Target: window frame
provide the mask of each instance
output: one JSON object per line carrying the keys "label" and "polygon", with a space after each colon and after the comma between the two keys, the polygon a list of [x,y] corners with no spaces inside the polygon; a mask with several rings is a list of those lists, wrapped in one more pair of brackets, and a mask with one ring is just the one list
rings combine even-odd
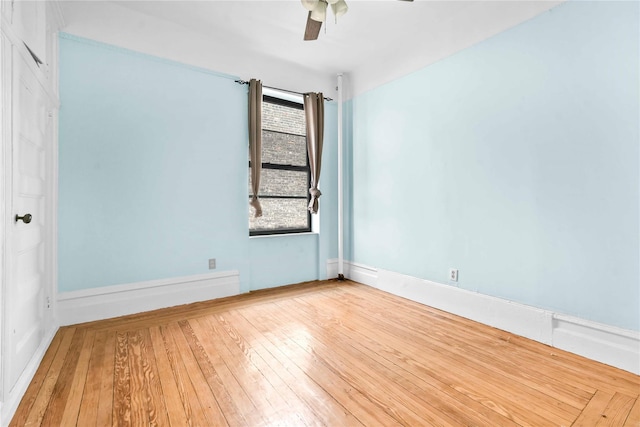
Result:
{"label": "window frame", "polygon": [[[312,231],[312,219],[310,211],[306,208],[307,220],[307,227],[301,228],[291,228],[271,229],[253,230],[249,227],[249,237],[260,236],[287,235],[293,234],[308,233]],[[304,136],[305,140],[304,148],[305,152],[306,166],[301,166],[262,162],[262,169],[278,170],[282,170],[307,173],[307,188],[310,188],[311,182],[311,174],[306,141],[306,131]],[[263,95],[263,103],[265,102],[296,109],[304,111],[304,106],[302,102],[297,102],[269,95]],[[308,206],[310,199],[310,195],[307,190],[306,198],[302,196],[285,196],[259,195],[259,199],[305,199]],[[273,131],[269,130],[269,132],[274,132],[286,135],[303,136],[279,131]],[[249,160],[249,168],[251,168],[251,161]],[[261,128],[261,133],[265,130]],[[251,194],[248,195],[250,200]]]}

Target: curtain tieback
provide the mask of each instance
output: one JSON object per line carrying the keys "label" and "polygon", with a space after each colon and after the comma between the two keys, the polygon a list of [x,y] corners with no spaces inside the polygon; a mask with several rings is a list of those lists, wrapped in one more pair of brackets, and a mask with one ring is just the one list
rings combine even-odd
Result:
{"label": "curtain tieback", "polygon": [[308,206],[308,210],[313,214],[316,214],[318,210],[318,200],[322,193],[320,191],[317,187],[313,187],[309,189],[310,196],[311,194],[311,199]]}
{"label": "curtain tieback", "polygon": [[314,187],[309,189],[309,192],[312,197],[312,198],[316,199],[320,197],[322,195],[321,191],[317,188]]}
{"label": "curtain tieback", "polygon": [[254,217],[261,217],[262,215],[262,210],[260,202],[258,198],[253,196],[252,197],[250,203],[250,204],[255,210]]}

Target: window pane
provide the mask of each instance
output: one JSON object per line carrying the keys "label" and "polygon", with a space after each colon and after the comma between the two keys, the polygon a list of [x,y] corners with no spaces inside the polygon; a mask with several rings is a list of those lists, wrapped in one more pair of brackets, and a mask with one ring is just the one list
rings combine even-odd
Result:
{"label": "window pane", "polygon": [[251,231],[266,230],[291,229],[308,229],[307,201],[304,199],[260,199],[263,211],[263,216],[258,218],[253,218],[253,212],[250,213],[249,225]]}
{"label": "window pane", "polygon": [[306,136],[301,136],[263,130],[262,135],[262,162],[280,164],[300,166],[306,166],[307,162],[306,141]]}
{"label": "window pane", "polygon": [[[306,171],[294,171],[267,169],[262,168],[260,183],[261,183],[259,195],[280,196],[298,196],[306,198],[308,194],[308,176]],[[251,182],[251,168],[249,168],[249,185],[248,194],[252,195]]]}
{"label": "window pane", "polygon": [[267,102],[263,102],[262,107],[262,128],[265,130],[270,130],[299,135],[306,135],[306,125],[304,111],[300,109],[279,105]]}
{"label": "window pane", "polygon": [[[260,194],[263,213],[262,218],[253,218],[253,209],[250,209],[249,227],[252,233],[267,232],[276,234],[306,230],[310,229],[307,207],[308,203],[309,169],[307,163],[306,136],[306,122],[302,105],[266,96],[262,105],[262,163],[267,166],[262,168]],[[279,169],[280,166],[285,167],[293,166],[298,169],[306,169],[296,171]],[[251,192],[251,181],[249,177],[249,196]]]}

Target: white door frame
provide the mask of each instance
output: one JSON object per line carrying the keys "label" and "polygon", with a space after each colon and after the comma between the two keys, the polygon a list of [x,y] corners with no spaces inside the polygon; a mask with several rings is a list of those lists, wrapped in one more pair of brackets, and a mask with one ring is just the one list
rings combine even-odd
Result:
{"label": "white door frame", "polygon": [[[3,313],[6,303],[4,299],[6,294],[5,289],[8,278],[7,246],[8,240],[9,215],[8,211],[11,207],[11,201],[12,193],[11,189],[13,172],[12,167],[12,116],[11,101],[12,45],[3,31],[0,35],[0,59],[1,63],[0,76],[0,99],[1,105],[0,112],[0,138],[1,142],[0,153],[0,165],[2,169],[0,191],[0,236],[2,240],[0,248],[0,307]],[[5,401],[4,384],[5,361],[4,352],[4,313],[0,318],[0,401]]]}
{"label": "white door frame", "polygon": [[32,67],[39,85],[44,89],[50,105],[49,113],[52,127],[48,143],[46,190],[48,201],[45,213],[47,217],[45,238],[49,249],[45,251],[46,274],[45,291],[50,303],[50,309],[45,311],[45,321],[49,328],[32,362],[25,370],[12,391],[7,389],[6,368],[6,330],[5,308],[10,302],[6,300],[11,255],[10,228],[15,220],[13,209],[13,180],[12,137],[13,119],[12,115],[13,65],[13,54],[22,56],[30,65],[33,61],[29,53],[11,27],[11,23],[7,21],[6,9],[8,2],[2,1],[0,8],[1,31],[0,36],[0,203],[0,404],[0,425],[9,421],[30,381],[53,337],[58,328],[55,316],[55,305],[57,290],[57,216],[58,194],[58,113],[59,109],[58,88],[58,42],[57,29],[63,25],[58,2],[47,2],[47,14],[52,17],[47,26],[51,45],[49,55],[49,75],[47,76],[33,63]]}

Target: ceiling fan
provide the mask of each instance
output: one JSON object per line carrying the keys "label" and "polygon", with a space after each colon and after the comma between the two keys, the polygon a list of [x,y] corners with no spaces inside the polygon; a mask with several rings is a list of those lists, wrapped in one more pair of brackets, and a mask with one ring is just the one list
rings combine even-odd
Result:
{"label": "ceiling fan", "polygon": [[[345,0],[301,0],[304,7],[309,11],[304,36],[304,40],[317,40],[322,24],[326,19],[326,11],[328,6],[330,5],[336,19],[346,14],[348,7]],[[400,0],[403,1],[414,1],[412,0]]]}

